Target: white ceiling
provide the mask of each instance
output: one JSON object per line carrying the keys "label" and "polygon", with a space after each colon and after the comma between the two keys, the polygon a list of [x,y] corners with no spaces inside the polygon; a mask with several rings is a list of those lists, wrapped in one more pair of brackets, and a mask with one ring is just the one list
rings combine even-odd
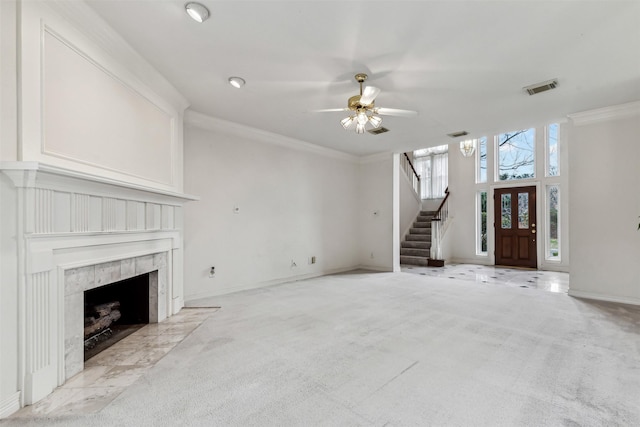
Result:
{"label": "white ceiling", "polygon": [[[564,118],[567,114],[640,99],[640,1],[453,1],[227,1],[199,0],[211,10],[211,19],[199,25],[184,12],[184,0],[88,0],[90,5],[192,103],[190,108],[201,113],[357,155],[406,150],[453,142],[446,134],[465,129],[474,137],[537,125]],[[383,135],[359,134],[344,131],[338,122],[345,113],[309,113],[314,109],[345,107],[348,97],[359,93],[353,76],[360,71],[370,75],[368,83],[383,89],[376,101],[376,106],[418,110],[418,118],[384,117],[383,125],[391,131]],[[560,86],[555,90],[529,97],[522,87],[557,77]],[[226,83],[229,76],[242,76],[248,83],[239,91]]]}

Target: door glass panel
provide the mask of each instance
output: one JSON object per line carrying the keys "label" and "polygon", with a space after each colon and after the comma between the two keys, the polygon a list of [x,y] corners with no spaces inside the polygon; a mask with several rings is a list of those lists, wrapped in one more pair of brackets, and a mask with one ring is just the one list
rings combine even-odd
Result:
{"label": "door glass panel", "polygon": [[501,229],[511,229],[512,225],[511,224],[511,194],[501,194]]}
{"label": "door glass panel", "polygon": [[529,228],[529,202],[528,193],[518,193],[518,229],[525,229]]}

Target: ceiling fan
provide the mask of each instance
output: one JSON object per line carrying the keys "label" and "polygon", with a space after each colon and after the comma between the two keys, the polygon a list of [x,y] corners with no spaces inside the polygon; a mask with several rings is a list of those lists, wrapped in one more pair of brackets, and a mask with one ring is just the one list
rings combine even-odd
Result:
{"label": "ceiling fan", "polygon": [[375,99],[380,92],[380,89],[372,86],[367,86],[363,88],[363,83],[368,78],[367,74],[359,73],[354,76],[360,87],[360,94],[352,96],[348,99],[347,108],[342,108],[313,110],[316,112],[329,112],[348,111],[350,115],[340,121],[344,129],[348,130],[355,125],[355,133],[360,134],[365,132],[367,122],[375,129],[379,128],[382,122],[380,115],[396,116],[401,117],[415,117],[418,113],[417,111],[378,107],[375,106]]}

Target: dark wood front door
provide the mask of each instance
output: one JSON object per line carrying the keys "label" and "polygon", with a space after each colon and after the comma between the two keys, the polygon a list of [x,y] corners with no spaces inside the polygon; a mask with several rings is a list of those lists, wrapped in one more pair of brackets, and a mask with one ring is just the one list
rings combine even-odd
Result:
{"label": "dark wood front door", "polygon": [[495,264],[500,265],[537,268],[536,191],[536,187],[514,187],[508,188],[496,189],[494,193],[495,241]]}

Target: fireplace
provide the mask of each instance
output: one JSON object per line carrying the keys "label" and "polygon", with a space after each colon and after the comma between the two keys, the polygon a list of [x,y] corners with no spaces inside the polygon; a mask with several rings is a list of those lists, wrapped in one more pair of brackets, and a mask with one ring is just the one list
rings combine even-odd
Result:
{"label": "fireplace", "polygon": [[196,198],[174,191],[65,168],[36,162],[0,162],[0,185],[3,213],[7,215],[0,228],[3,245],[3,279],[8,283],[3,298],[3,329],[2,356],[11,355],[2,360],[15,367],[7,378],[7,383],[15,384],[15,393],[8,397],[0,394],[0,418],[9,409],[37,402],[84,368],[84,306],[85,292],[140,275],[148,275],[148,323],[157,323],[178,312],[183,306],[183,290],[182,207],[185,202]]}
{"label": "fireplace", "polygon": [[[65,271],[65,379],[69,378],[83,370],[85,361],[147,323],[156,323],[167,317],[167,286],[169,271],[167,267],[168,252],[156,253],[69,269]],[[97,345],[85,351],[85,333],[88,317],[95,317],[91,312],[92,308],[86,309],[87,303],[93,306],[115,302],[119,303],[118,309],[120,317],[110,325],[111,331],[104,335],[112,335],[113,340],[106,340],[105,344],[99,338]],[[98,328],[98,332],[103,332],[105,328]]]}
{"label": "fireplace", "polygon": [[149,323],[149,277],[151,273],[147,273],[89,290],[84,292],[84,362]]}

